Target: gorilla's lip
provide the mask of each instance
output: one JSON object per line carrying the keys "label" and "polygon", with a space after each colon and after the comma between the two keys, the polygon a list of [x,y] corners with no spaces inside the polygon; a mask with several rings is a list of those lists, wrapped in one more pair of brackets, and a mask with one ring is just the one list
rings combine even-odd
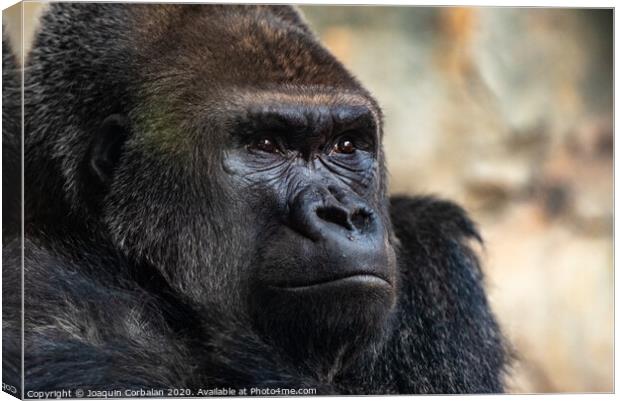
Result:
{"label": "gorilla's lip", "polygon": [[367,273],[357,273],[344,276],[328,278],[307,283],[288,285],[285,284],[281,285],[275,285],[272,287],[288,290],[298,291],[316,289],[324,287],[350,284],[369,287],[392,287],[392,283],[385,278],[375,274]]}

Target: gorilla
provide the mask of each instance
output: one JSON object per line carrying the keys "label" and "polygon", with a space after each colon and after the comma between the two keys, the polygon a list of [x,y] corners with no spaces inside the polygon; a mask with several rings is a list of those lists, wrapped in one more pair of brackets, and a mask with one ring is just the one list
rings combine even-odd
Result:
{"label": "gorilla", "polygon": [[3,265],[4,382],[26,392],[77,389],[88,391],[163,389],[166,395],[201,395],[200,389],[259,389],[260,394],[382,394],[502,392],[511,353],[487,301],[482,271],[471,243],[481,241],[475,226],[458,205],[431,197],[388,197],[381,110],[372,95],[321,45],[295,8],[285,6],[52,3],[44,15],[24,69],[23,206],[21,200],[19,153],[21,154],[20,72],[9,53],[4,54],[7,118],[3,139],[5,147],[5,214]]}

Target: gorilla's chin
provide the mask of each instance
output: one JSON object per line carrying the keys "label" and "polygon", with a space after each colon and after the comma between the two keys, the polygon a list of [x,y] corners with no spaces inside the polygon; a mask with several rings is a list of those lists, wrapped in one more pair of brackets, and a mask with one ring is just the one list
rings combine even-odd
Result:
{"label": "gorilla's chin", "polygon": [[256,302],[253,317],[258,331],[264,335],[268,341],[297,360],[302,360],[314,365],[330,365],[337,358],[347,358],[356,353],[358,349],[366,348],[369,343],[380,339],[393,306],[393,297],[385,285],[362,285],[354,279],[345,279],[335,282],[319,285],[312,288],[294,289],[267,289],[261,302]]}
{"label": "gorilla's chin", "polygon": [[[396,286],[391,275],[383,273],[393,270],[391,265],[373,269],[363,268],[335,271],[328,275],[321,275],[321,279],[312,274],[304,281],[264,283],[253,291],[254,297],[250,303],[251,312],[257,329],[275,346],[295,358],[300,358],[314,365],[328,366],[339,358],[348,358],[356,354],[356,351],[381,338],[396,300]],[[297,271],[315,271],[323,269],[315,265],[296,266]],[[386,263],[391,264],[388,257]]]}

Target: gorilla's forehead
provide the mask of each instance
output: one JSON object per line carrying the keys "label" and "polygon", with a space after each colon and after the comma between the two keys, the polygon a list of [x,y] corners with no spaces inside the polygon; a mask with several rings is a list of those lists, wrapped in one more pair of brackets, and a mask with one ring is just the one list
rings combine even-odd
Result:
{"label": "gorilla's forehead", "polygon": [[154,5],[135,7],[136,21],[134,29],[138,57],[146,79],[160,79],[167,76],[175,76],[175,86],[180,87],[179,79],[192,82],[192,88],[203,87],[210,90],[235,86],[264,87],[287,84],[309,86],[326,86],[362,90],[361,86],[317,40],[294,8],[286,6]]}

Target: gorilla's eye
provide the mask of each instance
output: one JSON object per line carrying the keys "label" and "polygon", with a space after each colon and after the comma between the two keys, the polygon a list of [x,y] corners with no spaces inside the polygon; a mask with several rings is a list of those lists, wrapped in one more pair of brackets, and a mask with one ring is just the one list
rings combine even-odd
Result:
{"label": "gorilla's eye", "polygon": [[333,151],[337,153],[350,154],[355,152],[356,151],[356,147],[354,143],[351,139],[347,138],[342,138],[333,146]]}
{"label": "gorilla's eye", "polygon": [[264,152],[271,153],[276,153],[278,152],[278,148],[275,141],[269,138],[265,137],[263,137],[256,141],[251,145],[251,148],[257,149]]}

